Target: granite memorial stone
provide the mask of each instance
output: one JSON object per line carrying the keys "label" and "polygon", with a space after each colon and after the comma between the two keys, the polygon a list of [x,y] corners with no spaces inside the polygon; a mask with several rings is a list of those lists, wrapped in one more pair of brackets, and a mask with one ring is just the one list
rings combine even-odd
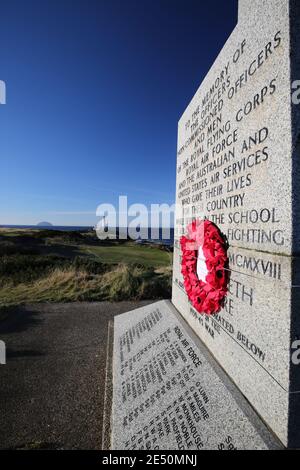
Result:
{"label": "granite memorial stone", "polygon": [[[299,142],[299,101],[295,100],[295,79],[299,79],[300,55],[300,2],[292,0],[240,0],[238,24],[180,120],[178,128],[176,237],[174,260],[172,302],[259,414],[286,447],[300,446],[300,367],[293,359],[297,340],[300,336],[298,255],[300,246],[298,222],[300,189],[299,184],[300,147]],[[215,223],[226,237],[229,245],[229,290],[224,308],[216,315],[204,318],[192,308],[185,291],[181,271],[181,254],[179,242],[190,220],[206,218]]]}

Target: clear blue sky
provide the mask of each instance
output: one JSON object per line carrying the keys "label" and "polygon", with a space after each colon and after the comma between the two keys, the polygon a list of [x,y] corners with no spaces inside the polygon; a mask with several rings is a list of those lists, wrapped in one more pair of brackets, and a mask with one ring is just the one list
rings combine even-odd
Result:
{"label": "clear blue sky", "polygon": [[1,160],[0,183],[0,224],[35,224],[45,219],[57,225],[90,225],[96,222],[95,212],[97,205],[104,202],[115,204],[119,195],[128,195],[129,203],[173,203],[175,198],[175,179],[177,122],[237,22],[237,0],[6,0],[1,2],[0,55],[0,79],[5,81],[7,86],[7,105],[0,105],[0,144]]}

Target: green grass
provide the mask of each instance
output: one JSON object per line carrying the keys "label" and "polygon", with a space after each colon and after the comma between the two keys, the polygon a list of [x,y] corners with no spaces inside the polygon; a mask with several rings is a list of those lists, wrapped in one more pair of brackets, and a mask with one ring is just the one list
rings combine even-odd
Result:
{"label": "green grass", "polygon": [[101,301],[106,300],[110,301],[133,300],[160,299],[170,297],[171,281],[169,273],[158,273],[139,266],[116,265],[111,270],[101,274],[89,274],[85,271],[79,271],[75,269],[56,269],[40,279],[29,283],[20,283],[14,286],[10,283],[3,285],[0,289],[0,307],[5,307],[27,303],[52,302],[93,301]]}
{"label": "green grass", "polygon": [[[4,229],[0,228],[0,235],[5,235],[7,237],[12,237],[22,236],[22,235],[24,232],[25,234],[25,230],[20,230],[8,229]],[[30,233],[28,232],[26,232],[26,233]]]}
{"label": "green grass", "polygon": [[141,245],[134,245],[127,243],[128,244],[117,246],[97,246],[87,247],[85,246],[81,247],[82,252],[92,255],[102,262],[112,264],[122,263],[135,264],[140,264],[147,267],[162,267],[169,266],[172,259],[170,253],[160,250],[159,248]]}
{"label": "green grass", "polygon": [[129,300],[158,299],[171,297],[171,274],[172,254],[168,251],[153,245],[138,245],[131,241],[99,241],[93,233],[53,232],[48,230],[26,231],[0,229],[0,321],[6,311],[6,307],[27,303],[44,302],[96,301],[107,300],[112,301]]}

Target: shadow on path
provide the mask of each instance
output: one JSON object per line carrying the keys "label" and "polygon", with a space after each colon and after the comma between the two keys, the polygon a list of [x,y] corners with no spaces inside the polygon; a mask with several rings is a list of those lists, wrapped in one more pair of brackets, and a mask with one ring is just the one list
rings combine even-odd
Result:
{"label": "shadow on path", "polygon": [[29,310],[22,306],[20,306],[13,309],[9,309],[8,317],[0,323],[0,335],[23,332],[35,327],[41,324],[42,320],[37,312]]}

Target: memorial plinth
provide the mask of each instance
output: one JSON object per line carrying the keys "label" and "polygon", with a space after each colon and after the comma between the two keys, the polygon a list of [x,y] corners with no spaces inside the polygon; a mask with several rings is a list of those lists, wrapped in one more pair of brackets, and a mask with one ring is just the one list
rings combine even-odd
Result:
{"label": "memorial plinth", "polygon": [[115,317],[114,324],[113,379],[114,385],[111,422],[112,426],[111,449],[133,450],[144,449],[193,450],[216,449],[224,450],[243,449],[275,449],[280,447],[278,443],[258,418],[236,387],[227,378],[215,361],[168,301],[162,301]]}

